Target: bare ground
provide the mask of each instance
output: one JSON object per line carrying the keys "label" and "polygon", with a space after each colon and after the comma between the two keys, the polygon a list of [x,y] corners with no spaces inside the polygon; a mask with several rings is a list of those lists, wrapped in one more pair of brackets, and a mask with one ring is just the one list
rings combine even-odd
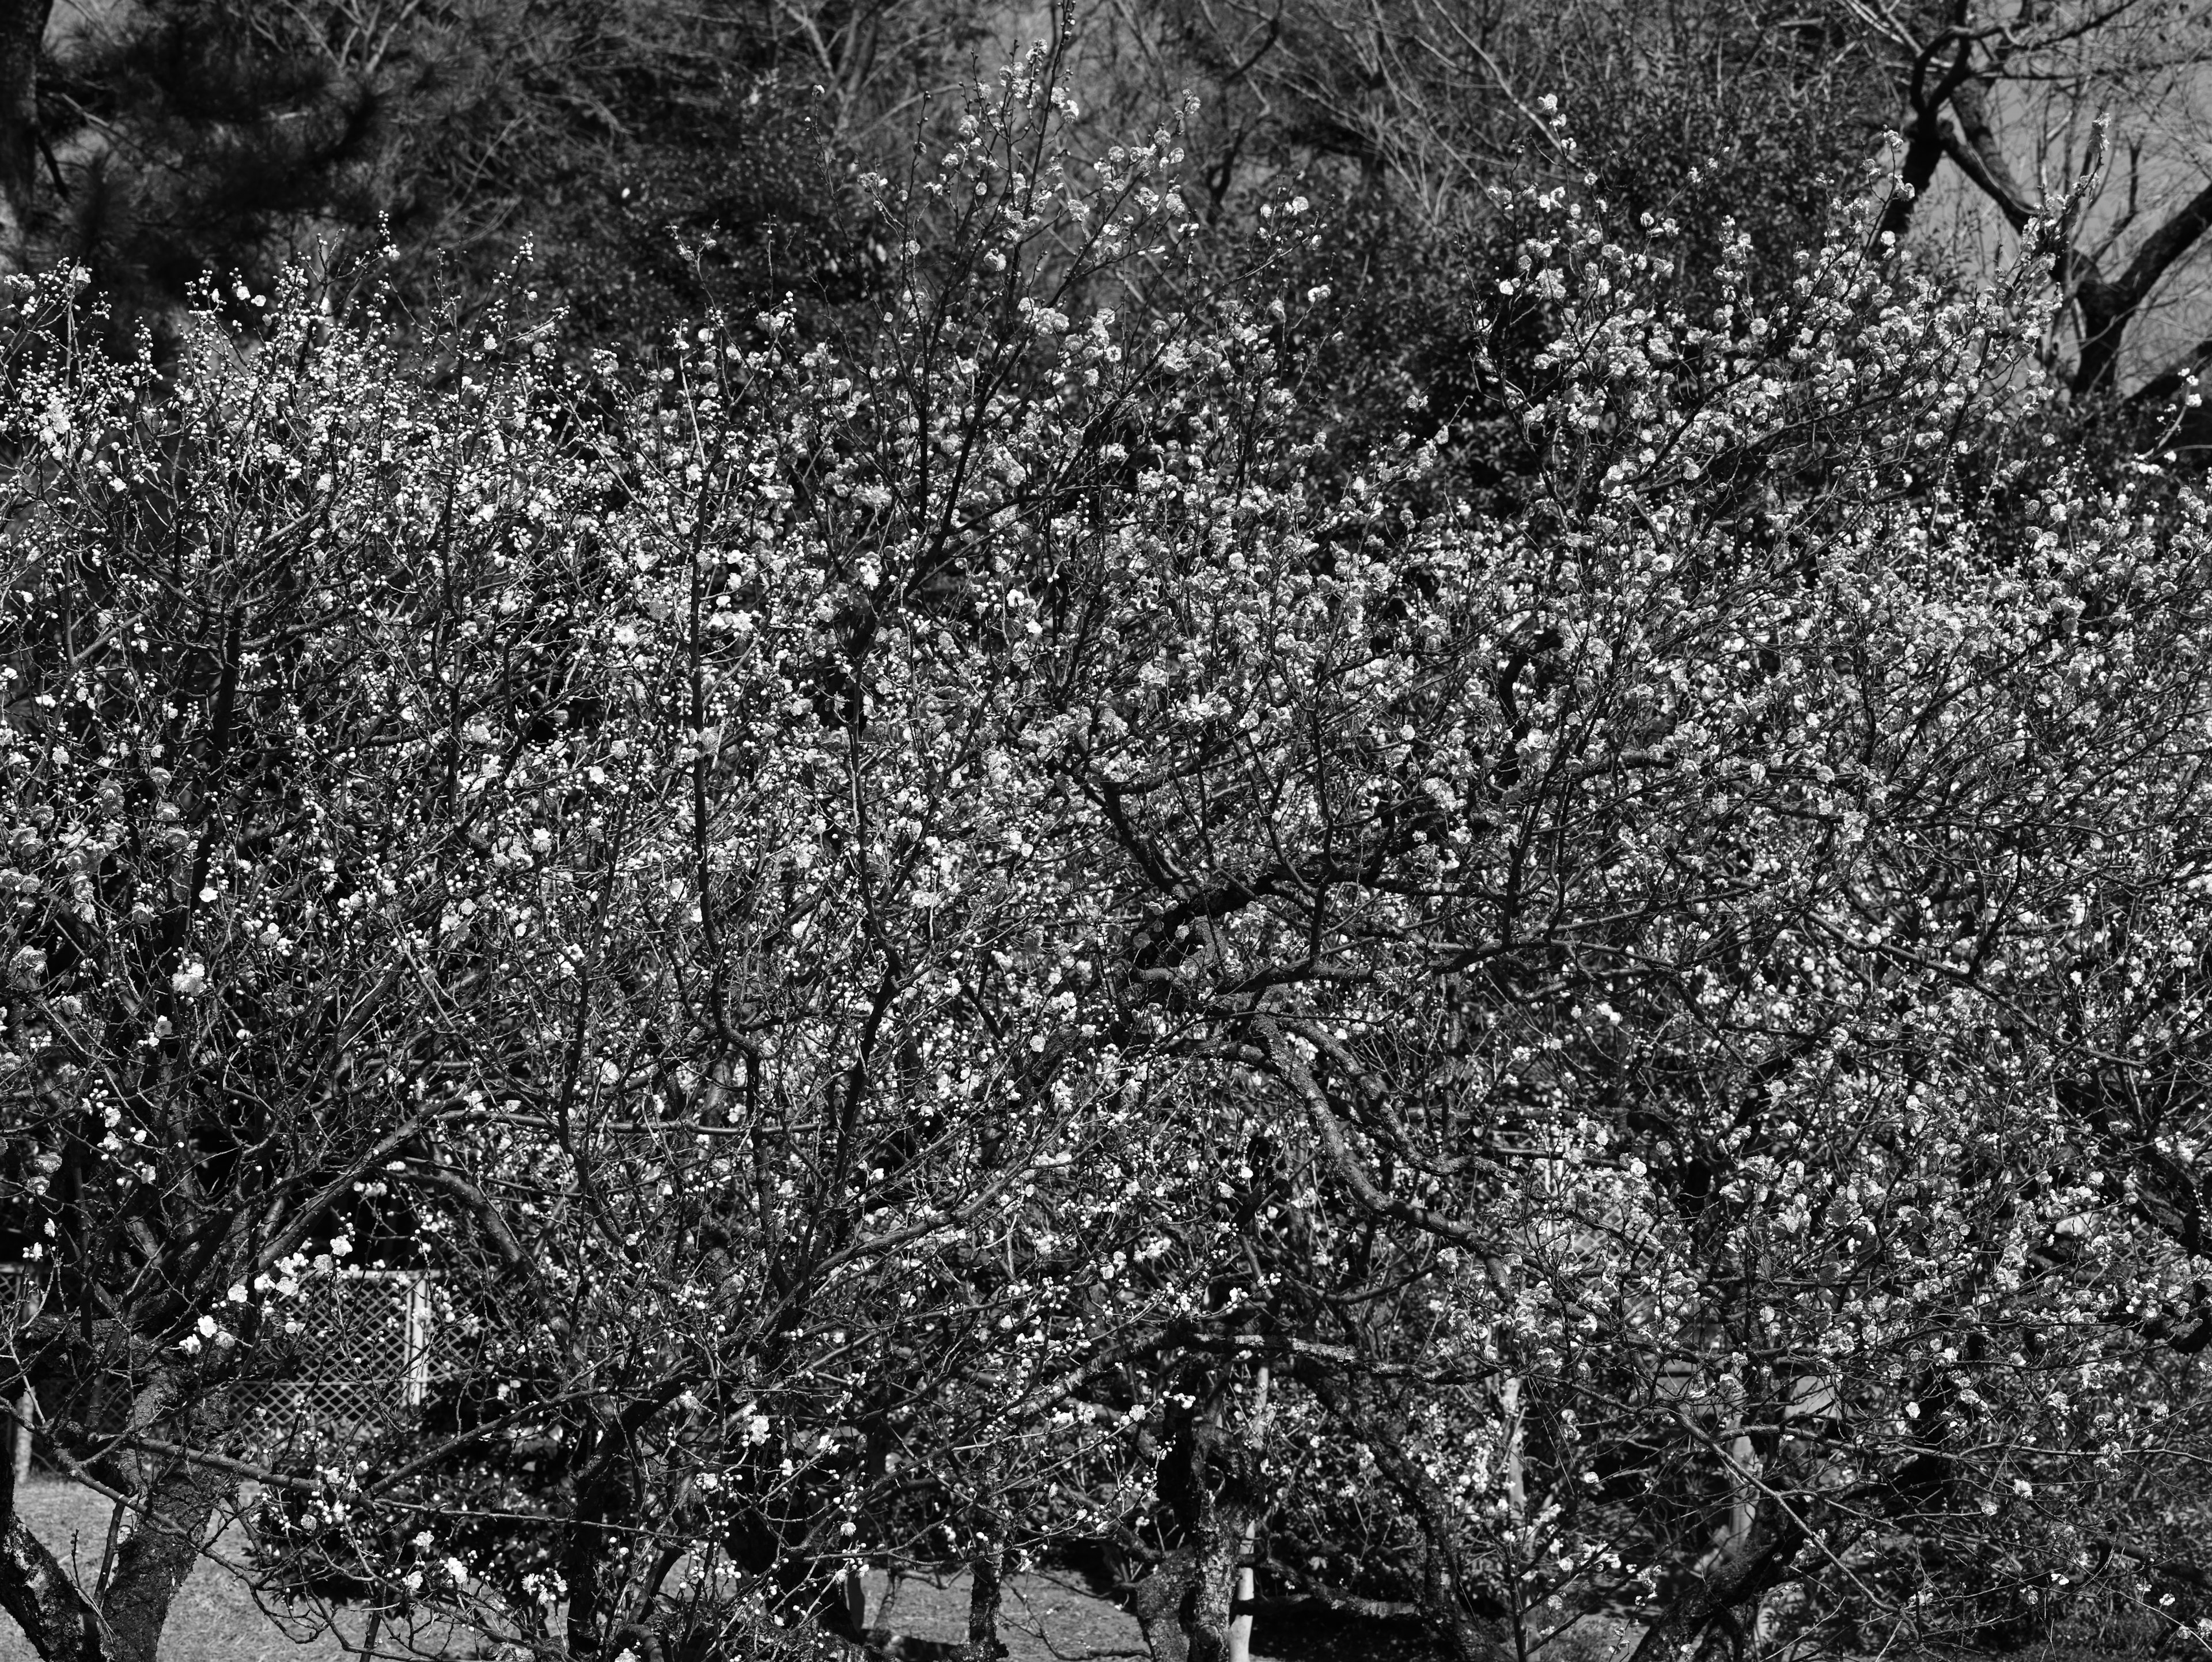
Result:
{"label": "bare ground", "polygon": [[[294,1636],[276,1617],[262,1610],[238,1574],[214,1561],[203,1560],[173,1605],[161,1647],[161,1662],[331,1662],[348,1654],[332,1635]],[[1127,1615],[1073,1583],[1042,1574],[1017,1578],[1008,1590],[1002,1614],[1002,1634],[1016,1662],[1071,1662],[1071,1659],[1143,1658],[1145,1652],[1136,1623]],[[18,1510],[48,1547],[88,1585],[97,1576],[110,1511],[107,1501],[76,1484],[36,1480],[17,1494]],[[919,1637],[955,1641],[964,1636],[969,1592],[963,1578],[939,1585],[910,1578],[901,1586],[887,1623]],[[0,1614],[0,1662],[36,1662],[35,1655],[9,1619]],[[870,1586],[872,1610],[881,1603],[885,1588],[882,1576],[873,1576]],[[475,1654],[473,1644],[456,1642],[447,1653],[458,1659]],[[357,1620],[347,1625],[356,1639],[361,1632]]]}

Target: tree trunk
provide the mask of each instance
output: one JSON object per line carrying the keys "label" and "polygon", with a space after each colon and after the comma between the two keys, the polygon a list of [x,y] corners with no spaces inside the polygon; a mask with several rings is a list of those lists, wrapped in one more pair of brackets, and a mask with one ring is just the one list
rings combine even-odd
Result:
{"label": "tree trunk", "polygon": [[102,1654],[112,1662],[156,1662],[159,1641],[175,1595],[193,1568],[209,1536],[217,1507],[236,1495],[238,1477],[173,1458],[156,1467],[139,1501],[142,1508],[131,1537],[118,1549],[112,1574],[101,1596],[101,1610],[112,1635],[112,1644]]}
{"label": "tree trunk", "polygon": [[1521,1654],[1517,1635],[1499,1620],[1512,1614],[1503,1600],[1492,1601],[1474,1575],[1461,1529],[1462,1513],[1457,1503],[1405,1448],[1403,1422],[1371,1398],[1364,1398],[1324,1371],[1306,1376],[1307,1385],[1335,1420],[1364,1444],[1387,1480],[1413,1511],[1428,1546],[1421,1608],[1463,1662],[1507,1662]]}
{"label": "tree trunk", "polygon": [[[11,1445],[9,1453],[10,1493],[27,1481],[33,1456],[33,1422],[37,1411],[36,1396],[31,1387],[25,1383],[12,1403]],[[0,1507],[0,1527],[3,1527],[12,1514],[7,1508]]]}
{"label": "tree trunk", "polygon": [[1910,74],[1907,93],[1911,114],[1905,127],[1905,149],[1898,175],[1899,185],[1887,204],[1876,231],[1876,253],[1886,257],[1902,244],[1918,200],[1925,195],[1947,151],[1948,137],[1946,107],[1955,93],[1970,80],[1972,43],[1958,41],[1952,61],[1932,88],[1927,78],[1947,38],[1941,37],[1918,58]]}
{"label": "tree trunk", "polygon": [[37,71],[40,49],[52,0],[0,0],[0,269],[21,271],[28,261],[28,229],[33,205],[40,141],[37,107]]}
{"label": "tree trunk", "polygon": [[[184,1458],[140,1453],[102,1463],[100,1475],[125,1487],[117,1519],[128,1513],[136,1524],[127,1540],[104,1557],[97,1588],[90,1598],[15,1513],[12,1467],[0,1481],[0,1513],[6,1522],[0,1537],[0,1600],[44,1662],[155,1662],[161,1633],[175,1595],[199,1558],[221,1506],[236,1495],[239,1477]],[[139,1391],[128,1417],[131,1432],[143,1436],[170,1429],[166,1422],[179,1403],[184,1382],[174,1371],[160,1370]],[[178,1442],[218,1442],[229,1410],[226,1394],[216,1391],[191,1404],[199,1424],[179,1428]]]}
{"label": "tree trunk", "polygon": [[100,1612],[81,1595],[70,1574],[21,1520],[11,1515],[0,1538],[0,1605],[14,1618],[35,1653],[46,1662],[105,1662],[119,1653],[110,1647]]}
{"label": "tree trunk", "polygon": [[[1252,1562],[1257,1549],[1258,1518],[1256,1513],[1243,1529],[1235,1578],[1235,1598],[1239,1604],[1249,1607],[1257,1595],[1256,1573]],[[1264,1362],[1257,1368],[1252,1426],[1249,1438],[1255,1449],[1264,1447],[1272,1370]],[[1229,1631],[1228,1662],[1250,1662],[1250,1646],[1254,1616],[1249,1608],[1232,1616]]]}
{"label": "tree trunk", "polygon": [[1191,1578],[1191,1555],[1186,1548],[1165,1558],[1129,1592],[1127,1609],[1137,1622],[1152,1662],[1186,1662],[1188,1647],[1181,1625],[1181,1613]]}
{"label": "tree trunk", "polygon": [[[581,1662],[602,1655],[611,1609],[602,1585],[603,1561],[610,1538],[609,1517],[620,1505],[626,1490],[617,1459],[611,1452],[592,1457],[611,1441],[611,1434],[603,1425],[581,1452],[581,1474],[561,1563],[568,1599],[565,1634],[568,1654]],[[840,1588],[834,1602],[842,1610],[844,1600]]]}
{"label": "tree trunk", "polygon": [[966,1646],[963,1662],[994,1662],[1007,1653],[997,1633],[1002,1603],[1005,1565],[995,1545],[973,1558]]}
{"label": "tree trunk", "polygon": [[1808,1537],[1800,1520],[1771,1499],[1757,1507],[1742,1537],[1730,1540],[1705,1574],[1680,1596],[1648,1627],[1627,1662],[1671,1662],[1718,1621],[1791,1580],[1793,1562]]}
{"label": "tree trunk", "polygon": [[1162,1470],[1162,1485],[1179,1519],[1189,1558],[1178,1613],[1188,1662],[1227,1662],[1237,1572],[1248,1534],[1266,1511],[1267,1497],[1257,1440],[1228,1432],[1219,1427],[1193,1422],[1185,1428]]}
{"label": "tree trunk", "polygon": [[1940,113],[1919,115],[1906,125],[1905,152],[1898,172],[1899,184],[1886,204],[1876,230],[1876,251],[1886,256],[1902,246],[1919,198],[1925,194],[1945,152]]}
{"label": "tree trunk", "polygon": [[1758,1458],[1754,1444],[1749,1434],[1740,1428],[1729,1447],[1732,1493],[1727,1550],[1739,1551],[1748,1541],[1758,1504]]}
{"label": "tree trunk", "polygon": [[1182,1619],[1189,1662],[1227,1662],[1231,1648],[1231,1606],[1244,1525],[1237,1513],[1254,1514],[1257,1508],[1224,1507],[1204,1533],[1194,1558],[1192,1579],[1186,1592]]}

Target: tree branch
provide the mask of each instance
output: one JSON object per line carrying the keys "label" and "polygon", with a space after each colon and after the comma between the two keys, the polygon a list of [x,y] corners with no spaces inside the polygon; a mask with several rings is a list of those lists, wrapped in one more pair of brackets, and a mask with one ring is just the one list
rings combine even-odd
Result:
{"label": "tree branch", "polygon": [[102,1662],[116,1652],[97,1608],[83,1596],[62,1565],[19,1516],[11,1518],[0,1541],[0,1607],[7,1610],[43,1662]]}

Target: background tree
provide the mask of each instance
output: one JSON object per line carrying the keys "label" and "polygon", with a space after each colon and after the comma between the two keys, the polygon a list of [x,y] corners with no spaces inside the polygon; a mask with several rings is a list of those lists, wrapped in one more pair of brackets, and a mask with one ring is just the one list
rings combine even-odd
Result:
{"label": "background tree", "polygon": [[[2033,221],[2058,221],[2054,270],[2066,299],[2067,383],[2076,399],[2095,404],[2128,392],[2152,412],[2191,379],[2203,356],[2192,344],[2200,282],[2194,257],[2212,217],[2212,197],[2198,149],[2199,105],[2212,40],[2193,9],[2148,5],[2057,9],[1962,5],[1920,14],[1849,8],[1872,42],[1887,54],[1906,101],[1901,176],[1911,190],[1895,198],[1882,228],[1900,234],[1948,162],[2018,235]],[[2131,326],[2178,312],[2164,347],[2128,340]],[[2073,181],[2087,176],[2092,188],[2069,198]]]}
{"label": "background tree", "polygon": [[88,14],[22,12],[9,191],[21,263],[85,262],[109,289],[167,318],[204,271],[243,271],[264,285],[288,260],[349,262],[396,237],[410,263],[392,275],[402,297],[423,307],[455,288],[486,295],[520,243],[534,243],[544,264],[544,292],[568,306],[578,344],[653,338],[682,315],[724,301],[750,311],[793,290],[811,305],[835,307],[872,285],[882,256],[867,249],[852,173],[901,150],[918,99],[966,76],[984,21],[968,10],[897,0],[848,7],[625,4],[321,3],[274,8],[227,0],[149,0]]}

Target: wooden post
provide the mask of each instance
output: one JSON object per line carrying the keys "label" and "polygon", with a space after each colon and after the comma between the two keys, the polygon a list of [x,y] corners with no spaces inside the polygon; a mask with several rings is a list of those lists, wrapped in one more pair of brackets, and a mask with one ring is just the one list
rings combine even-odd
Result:
{"label": "wooden post", "polygon": [[860,1566],[848,1566],[844,1573],[843,1592],[851,1630],[856,1634],[864,1632],[867,1625],[868,1607],[864,1571]]}
{"label": "wooden post", "polygon": [[431,1314],[428,1277],[419,1271],[403,1275],[404,1365],[404,1399],[410,1408],[420,1409],[427,1399],[429,1370]]}
{"label": "wooden post", "polygon": [[1732,1499],[1728,1545],[1731,1551],[1741,1548],[1750,1536],[1758,1498],[1756,1452],[1749,1434],[1740,1428],[1730,1446]]}
{"label": "wooden post", "polygon": [[15,1488],[19,1491],[27,1481],[32,1463],[33,1433],[33,1428],[37,1412],[36,1399],[27,1381],[10,1405],[12,1416],[10,1460]]}
{"label": "wooden post", "polygon": [[[1235,1580],[1236,1598],[1248,1602],[1256,1597],[1256,1574],[1250,1561],[1256,1549],[1257,1519],[1247,1524],[1243,1534],[1239,1566]],[[1249,1434],[1255,1450],[1264,1444],[1271,1377],[1270,1367],[1262,1362],[1257,1371],[1254,1411]],[[1249,1611],[1234,1616],[1229,1626],[1227,1662],[1250,1662],[1250,1647],[1253,1618]]]}
{"label": "wooden post", "polygon": [[1729,1441],[1728,1453],[1730,1503],[1727,1534],[1722,1544],[1723,1554],[1733,1555],[1747,1545],[1759,1497],[1759,1461],[1747,1423],[1752,1409],[1752,1396],[1747,1384],[1740,1378],[1734,1379],[1737,1424]]}
{"label": "wooden post", "polygon": [[1526,1535],[1527,1499],[1523,1454],[1523,1415],[1520,1401],[1522,1383],[1518,1375],[1506,1375],[1498,1385],[1498,1405],[1504,1422],[1504,1475],[1506,1522],[1500,1540],[1500,1558],[1506,1573],[1506,1598],[1511,1622],[1512,1655],[1524,1662],[1541,1637],[1532,1630],[1531,1614],[1525,1602],[1527,1586],[1521,1574],[1525,1567],[1522,1555],[1528,1545]]}
{"label": "wooden post", "polygon": [[1522,1425],[1519,1401],[1522,1383],[1517,1376],[1508,1376],[1500,1385],[1500,1403],[1506,1423],[1506,1456],[1504,1473],[1509,1519],[1512,1528],[1517,1531],[1524,1522],[1526,1509],[1525,1479],[1522,1455]]}
{"label": "wooden post", "polygon": [[[27,1375],[15,1373],[8,1396],[9,1444],[7,1451],[13,1492],[27,1480],[32,1459],[36,1400]],[[11,1265],[6,1274],[7,1344],[12,1363],[20,1354],[23,1333],[43,1306],[44,1299],[30,1264]]]}

